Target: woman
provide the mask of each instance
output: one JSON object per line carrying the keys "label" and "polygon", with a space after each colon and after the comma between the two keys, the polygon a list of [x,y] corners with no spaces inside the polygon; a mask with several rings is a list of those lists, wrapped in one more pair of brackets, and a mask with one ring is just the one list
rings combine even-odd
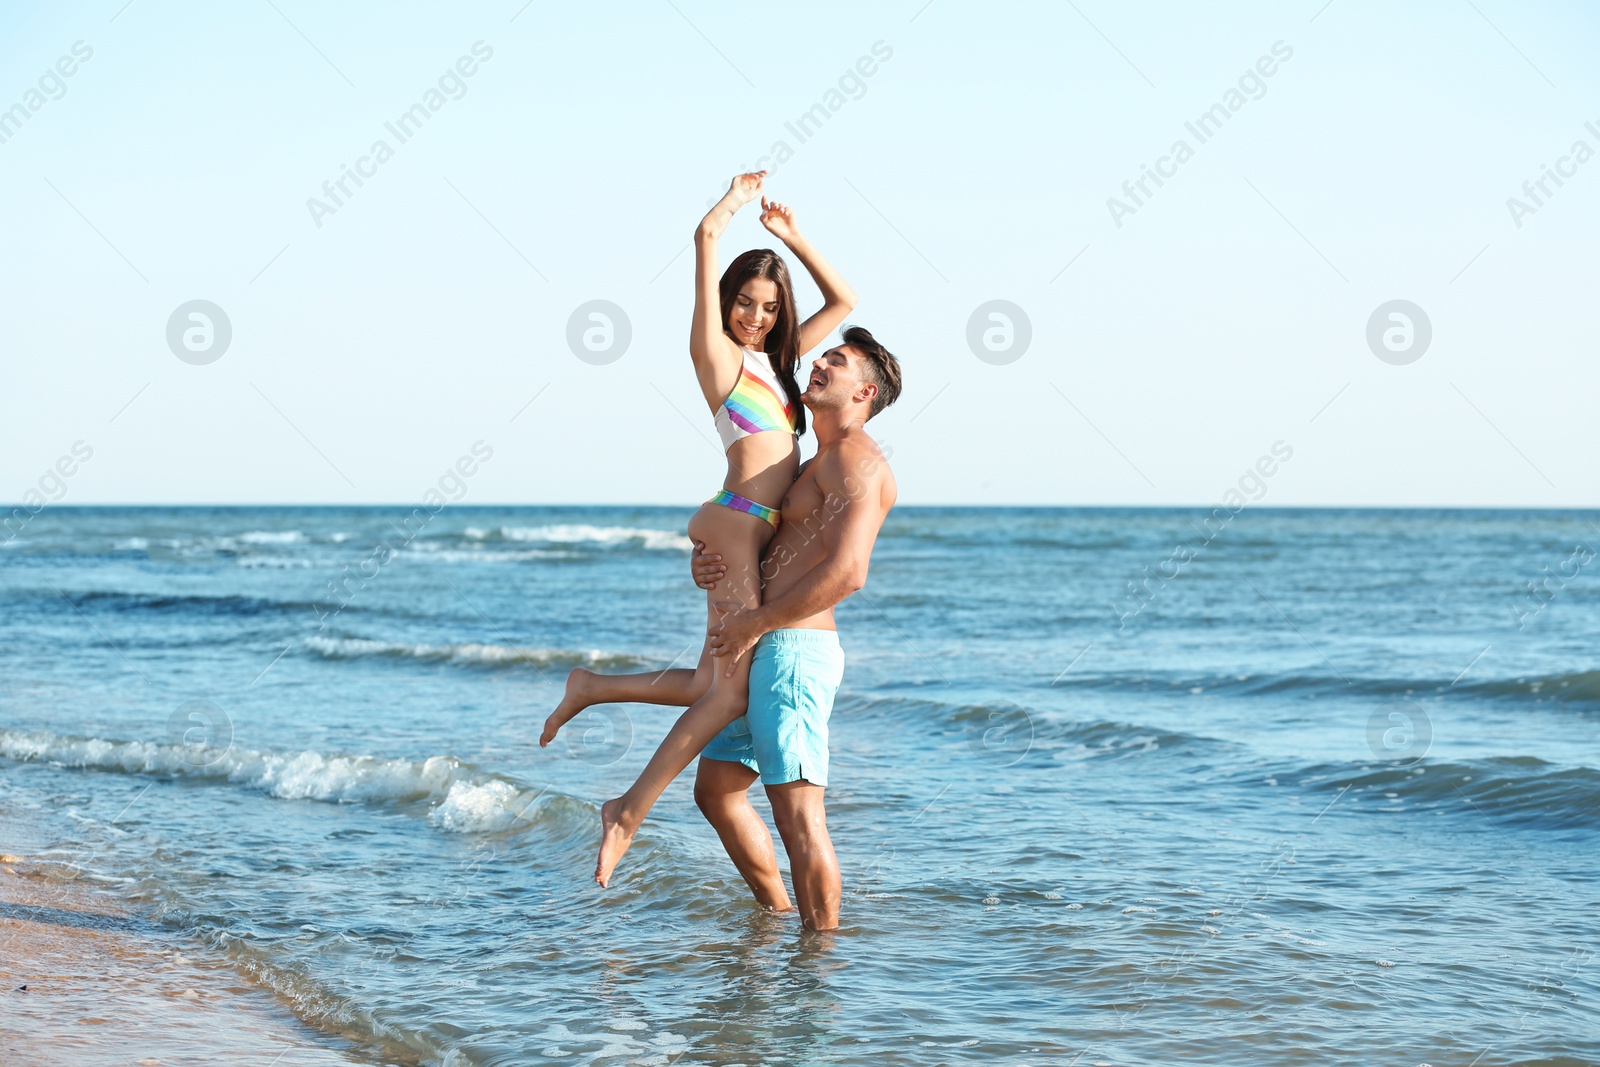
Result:
{"label": "woman", "polygon": [[[801,260],[824,297],[824,307],[802,323],[798,322],[789,274],[783,260],[770,250],[752,250],[738,257],[717,282],[717,241],[738,209],[761,193],[765,171],[737,175],[721,201],[702,219],[695,236],[696,260],[695,299],[690,348],[696,374],[726,452],[728,467],[722,490],[695,513],[688,526],[689,537],[726,562],[727,576],[708,592],[708,627],[717,621],[714,603],[735,601],[750,609],[760,605],[759,559],[778,526],[782,499],[799,471],[797,435],[804,432],[804,414],[795,375],[799,359],[826,339],[856,304],[854,292],[800,233],[790,208],[762,197],[761,223]],[[696,671],[607,676],[576,668],[569,676],[564,698],[546,722],[539,744],[547,746],[561,726],[586,707],[596,703],[633,702],[688,706],[630,790],[602,806],[602,842],[595,878],[603,886],[652,805],[669,784],[725,726],[745,712],[750,656],[742,657],[731,676],[724,676],[704,646]]]}

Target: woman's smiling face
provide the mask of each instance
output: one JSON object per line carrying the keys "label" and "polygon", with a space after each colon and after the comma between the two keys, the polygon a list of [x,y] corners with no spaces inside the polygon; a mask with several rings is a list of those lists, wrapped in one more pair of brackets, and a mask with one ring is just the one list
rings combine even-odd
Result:
{"label": "woman's smiling face", "polygon": [[777,322],[779,310],[779,292],[776,283],[770,279],[757,277],[746,280],[734,300],[727,325],[728,332],[743,346],[760,352],[766,336]]}

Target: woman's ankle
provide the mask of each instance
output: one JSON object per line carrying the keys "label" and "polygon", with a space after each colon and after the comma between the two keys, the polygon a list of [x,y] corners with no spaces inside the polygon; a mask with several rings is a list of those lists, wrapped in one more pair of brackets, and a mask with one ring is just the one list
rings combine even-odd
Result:
{"label": "woman's ankle", "polygon": [[597,702],[593,694],[593,681],[598,677],[594,672],[582,667],[576,667],[570,671],[564,687],[563,697],[558,706],[558,711],[563,721],[568,721],[583,710]]}
{"label": "woman's ankle", "polygon": [[632,789],[617,798],[617,805],[615,816],[617,822],[630,832],[635,832],[642,824],[652,805],[635,796]]}

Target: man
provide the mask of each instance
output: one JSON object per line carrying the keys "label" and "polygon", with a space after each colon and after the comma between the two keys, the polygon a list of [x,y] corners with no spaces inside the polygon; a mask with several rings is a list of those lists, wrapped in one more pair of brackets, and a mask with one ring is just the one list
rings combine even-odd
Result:
{"label": "man", "polygon": [[[837,929],[842,879],[825,820],[824,795],[828,772],[827,723],[844,665],[835,625],[833,607],[865,584],[873,544],[897,493],[884,455],[863,425],[899,397],[901,379],[898,361],[862,327],[849,327],[843,333],[844,343],[815,359],[803,396],[819,448],[781,502],[781,523],[762,560],[762,606],[747,610],[737,603],[719,604],[726,615],[711,631],[711,651],[729,674],[740,657],[752,655],[747,713],[720,733],[703,751],[695,782],[696,801],[759,902],[781,912],[791,908],[765,823],[749,802],[748,789],[761,777],[789,858],[799,913],[808,929]],[[698,554],[692,563],[697,584],[710,589],[726,572],[718,557]]]}

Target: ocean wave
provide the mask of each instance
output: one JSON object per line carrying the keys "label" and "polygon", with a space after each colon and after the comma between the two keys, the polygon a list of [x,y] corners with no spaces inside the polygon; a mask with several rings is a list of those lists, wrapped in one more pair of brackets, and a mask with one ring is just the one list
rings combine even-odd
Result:
{"label": "ocean wave", "polygon": [[[245,544],[284,544],[306,541],[306,535],[296,529],[285,531],[249,531],[235,535],[232,539]],[[229,539],[223,538],[224,542]]]}
{"label": "ocean wave", "polygon": [[[68,595],[76,608],[120,612],[185,613],[205,615],[231,615],[254,616],[271,613],[313,611],[319,606],[313,602],[280,601],[266,598],[234,594],[215,596],[191,594],[160,594],[107,590],[93,590]],[[61,597],[53,592],[39,594],[43,599],[59,601]]]}
{"label": "ocean wave", "polygon": [[476,563],[515,562],[538,559],[583,559],[580,553],[569,550],[543,548],[525,549],[495,549],[477,545],[465,549],[448,547],[436,544],[416,543],[400,552],[400,556],[425,562],[446,563]]}
{"label": "ocean wave", "polygon": [[1497,696],[1531,696],[1560,700],[1587,701],[1600,701],[1600,671],[1586,671],[1539,677],[1482,682],[1465,688]]}
{"label": "ocean wave", "polygon": [[1136,685],[1147,688],[1165,685],[1175,689],[1252,696],[1265,696],[1296,693],[1335,694],[1381,698],[1449,693],[1452,697],[1523,698],[1550,699],[1583,702],[1600,701],[1600,670],[1565,674],[1468,682],[1442,677],[1375,677],[1298,673],[1197,677],[1191,674],[1103,675],[1080,673],[1052,684],[1059,688],[1097,689]]}
{"label": "ocean wave", "polygon": [[493,529],[471,526],[462,530],[462,536],[472,541],[500,541],[557,544],[587,544],[641,547],[648,550],[672,550],[687,551],[692,548],[692,541],[681,532],[647,528],[612,526],[603,527],[585,524],[556,524],[527,527],[503,525]]}
{"label": "ocean wave", "polygon": [[1370,811],[1369,794],[1391,808],[1456,809],[1474,821],[1483,816],[1493,825],[1544,829],[1593,828],[1600,817],[1600,771],[1587,767],[1562,767],[1532,756],[1517,756],[1409,765],[1362,766],[1353,772],[1349,766],[1322,764],[1306,768],[1299,777],[1302,784],[1315,784],[1326,790],[1350,790]]}
{"label": "ocean wave", "polygon": [[1449,680],[1413,679],[1379,679],[1343,676],[1335,674],[1267,674],[1257,675],[1238,673],[1221,676],[1208,676],[1185,672],[1150,671],[1102,673],[1081,670],[1048,683],[1048,688],[1066,690],[1090,690],[1124,688],[1147,690],[1171,689],[1176,691],[1258,696],[1298,692],[1381,696],[1431,692],[1449,685]]}
{"label": "ocean wave", "polygon": [[838,704],[853,716],[882,716],[899,721],[925,723],[932,732],[961,731],[973,753],[981,758],[1003,761],[1044,758],[1067,762],[1105,758],[1118,758],[1164,750],[1170,752],[1191,752],[1219,746],[1232,748],[1232,742],[1133,723],[1104,720],[1067,720],[1057,713],[1005,701],[985,703],[952,703],[916,698],[865,699],[842,695]]}
{"label": "ocean wave", "polygon": [[570,816],[573,803],[582,806],[587,802],[480,772],[454,756],[436,756],[418,761],[363,755],[330,755],[312,751],[292,753],[196,747],[155,742],[86,738],[0,730],[0,755],[16,760],[120,773],[203,780],[218,780],[249,787],[280,799],[335,803],[424,804],[426,821],[443,831],[460,833],[499,832],[536,824],[554,801]]}
{"label": "ocean wave", "polygon": [[1486,816],[1496,824],[1539,829],[1593,828],[1600,819],[1600,770],[1585,766],[1560,766],[1532,756],[1507,756],[1462,761],[1397,764],[1255,761],[1244,779],[1238,777],[1240,747],[1235,741],[1129,722],[1065,719],[1061,714],[1008,702],[965,704],[902,698],[866,700],[846,695],[838,703],[854,717],[883,716],[902,722],[916,722],[932,737],[960,732],[970,757],[1003,766],[1042,761],[1065,764],[1156,756],[1185,760],[1203,770],[1207,781],[1290,782],[1331,792],[1347,788],[1359,813],[1423,809],[1462,814],[1473,820]]}
{"label": "ocean wave", "polygon": [[1542,830],[1593,829],[1600,819],[1600,770],[1585,766],[1561,766],[1533,756],[1507,756],[1468,760],[1375,765],[1369,762],[1253,763],[1244,779],[1240,779],[1232,741],[1130,723],[1099,720],[1065,721],[1057,714],[1010,703],[950,704],[914,698],[856,702],[845,699],[853,715],[884,715],[925,724],[931,735],[961,731],[971,757],[1004,766],[1043,760],[1066,764],[1155,756],[1195,761],[1206,770],[1206,780],[1296,784],[1340,794],[1343,809],[1363,817],[1419,810],[1457,816],[1474,823],[1485,818],[1497,827]]}
{"label": "ocean wave", "polygon": [[521,666],[567,668],[581,666],[593,668],[645,668],[649,661],[629,654],[521,647],[476,643],[426,644],[382,641],[356,637],[332,637],[317,635],[307,639],[303,644],[307,651],[327,659],[338,660],[379,658],[500,668]]}
{"label": "ocean wave", "polygon": [[184,537],[159,537],[136,535],[113,538],[109,546],[113,552],[144,552],[153,557],[202,558],[215,555],[234,556],[259,556],[311,545],[337,545],[355,538],[356,534],[348,532],[312,533],[295,530],[251,530],[230,534],[212,534]]}

